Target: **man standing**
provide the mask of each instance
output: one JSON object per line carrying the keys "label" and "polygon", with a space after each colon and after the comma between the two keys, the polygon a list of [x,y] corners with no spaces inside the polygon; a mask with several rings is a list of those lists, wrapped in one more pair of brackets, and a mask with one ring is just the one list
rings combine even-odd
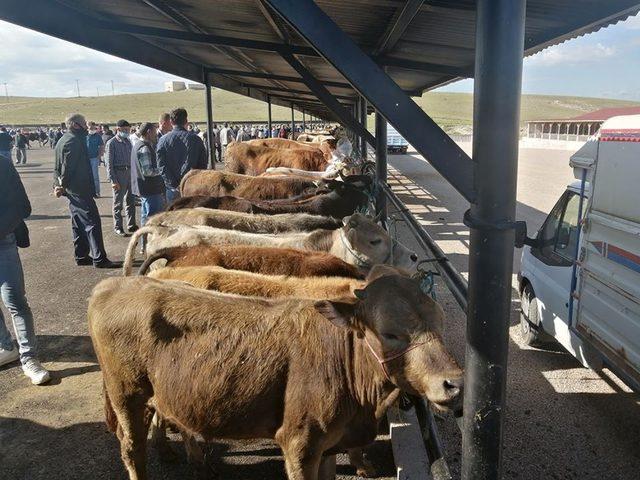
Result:
{"label": "man standing", "polygon": [[141,225],[144,226],[148,217],[163,210],[165,205],[165,184],[157,165],[156,154],[157,130],[154,124],[150,123],[143,123],[138,130],[139,138],[133,146],[131,158],[132,170],[136,172],[132,177],[133,192],[141,198]]}
{"label": "man standing", "polygon": [[185,174],[192,169],[207,169],[207,157],[203,142],[196,134],[187,131],[186,126],[188,122],[187,111],[183,108],[171,110],[170,117],[171,123],[173,127],[172,131],[162,136],[157,144],[157,164],[165,183],[167,200],[169,203],[179,197],[179,188],[180,182]]}
{"label": "man standing", "polygon": [[112,185],[113,193],[113,208],[114,230],[117,235],[122,236],[126,235],[123,228],[123,221],[122,210],[124,201],[127,218],[127,226],[130,233],[135,232],[137,228],[135,217],[135,205],[131,190],[131,156],[132,146],[129,139],[130,133],[130,124],[125,120],[119,120],[117,123],[116,135],[106,143],[105,150],[105,157],[108,177]]}
{"label": "man standing", "polygon": [[104,152],[104,146],[101,134],[98,131],[95,122],[89,122],[89,129],[87,137],[87,147],[93,176],[95,191],[95,198],[100,198],[99,166],[100,159]]}
{"label": "man standing", "polygon": [[232,130],[226,122],[223,127],[220,131],[220,135],[221,153],[222,153],[221,158],[221,162],[226,156],[226,149],[229,143],[233,142],[235,139],[235,137]]}
{"label": "man standing", "polygon": [[51,128],[49,128],[48,133],[48,139],[51,150],[55,148],[55,139],[56,133],[55,129]]}
{"label": "man standing", "polygon": [[50,381],[50,374],[36,358],[36,339],[33,316],[25,295],[25,286],[22,266],[17,247],[25,248],[29,246],[29,233],[24,221],[31,213],[31,206],[20,178],[10,160],[5,157],[0,159],[0,189],[3,193],[0,197],[0,289],[3,303],[11,315],[18,344],[17,349],[6,326],[4,316],[0,310],[0,366],[7,364],[20,359],[23,371],[36,386]]}
{"label": "man standing", "polygon": [[5,157],[4,161],[8,160],[12,161],[11,151],[13,144],[13,139],[10,134],[4,126],[0,126],[0,156]]}
{"label": "man standing", "polygon": [[170,119],[170,113],[165,112],[160,115],[159,119],[159,123],[157,133],[157,138],[160,139],[164,135],[168,133],[172,130],[172,127]]}
{"label": "man standing", "polygon": [[107,258],[103,242],[101,222],[98,210],[94,199],[95,191],[86,142],[87,128],[85,118],[79,114],[73,114],[66,121],[67,131],[56,144],[55,153],[54,182],[54,193],[56,197],[64,196],[68,197],[72,224],[75,260],[77,265],[88,265],[93,264],[97,268],[115,268],[114,264]]}
{"label": "man standing", "polygon": [[24,130],[22,129],[17,131],[14,141],[15,141],[16,157],[16,164],[26,164],[27,158],[27,146],[28,140]]}
{"label": "man standing", "polygon": [[217,124],[213,124],[212,139],[214,143],[215,155],[215,162],[222,162],[222,152],[220,140],[220,129]]}

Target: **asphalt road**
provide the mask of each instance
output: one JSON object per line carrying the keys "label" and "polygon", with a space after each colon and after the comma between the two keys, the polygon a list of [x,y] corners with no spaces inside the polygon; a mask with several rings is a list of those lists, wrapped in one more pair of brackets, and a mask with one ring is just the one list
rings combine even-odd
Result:
{"label": "asphalt road", "polygon": [[[508,401],[505,419],[504,458],[504,478],[535,480],[540,479],[620,479],[637,480],[640,476],[640,395],[633,393],[606,369],[601,376],[583,367],[569,354],[560,348],[540,350],[525,346],[519,341],[517,324],[519,300],[514,289],[510,335],[507,395]],[[462,222],[462,215],[469,205],[424,159],[416,154],[389,156],[391,184],[398,195],[411,209],[464,276],[468,273],[469,232]],[[517,218],[527,222],[530,236],[534,234],[573,177],[568,161],[571,152],[536,149],[527,149],[520,152],[518,179]],[[437,296],[449,315],[446,334],[448,344],[460,361],[464,358],[465,319],[452,297],[440,286]],[[454,474],[459,474],[460,434],[449,420],[441,428],[450,466]],[[520,251],[514,257],[514,282],[520,259]],[[397,229],[405,233],[400,222]],[[462,145],[469,152],[470,145]]]}
{"label": "asphalt road", "polygon": [[[50,196],[52,161],[51,150],[30,150],[29,164],[18,167],[33,204],[33,216],[28,220],[33,247],[22,251],[28,295],[35,316],[42,361],[55,374],[50,386],[33,387],[15,365],[0,368],[0,479],[125,479],[116,439],[103,424],[100,374],[86,329],[86,300],[94,284],[108,276],[120,273],[75,266],[72,255],[70,226],[66,201]],[[583,368],[566,352],[531,350],[518,343],[516,329],[512,326],[504,456],[505,478],[532,479],[637,479],[640,466],[638,395],[632,394],[613,376],[600,376]],[[461,221],[466,206],[462,198],[446,184],[432,168],[417,156],[390,156],[395,172],[389,178],[403,200],[413,209],[462,272],[466,272],[468,233]],[[567,154],[544,150],[523,152],[521,159],[518,213],[535,230],[572,176],[566,165]],[[279,450],[269,441],[238,444],[216,443],[211,448],[222,479],[270,479],[285,478]],[[449,294],[439,286],[438,297],[448,314],[446,339],[459,361],[464,360],[464,318]],[[439,422],[450,467],[455,476],[460,470],[460,435],[451,418]],[[103,220],[107,250],[113,260],[121,260],[127,240],[113,235],[109,196],[98,201]],[[150,478],[161,479],[191,478],[192,471],[185,463],[170,464],[160,461],[153,449],[149,453]],[[370,452],[370,458],[386,478],[395,478],[388,441],[382,438]],[[340,457],[339,478],[353,479],[353,469]],[[402,241],[412,242],[399,223],[398,230]],[[518,303],[514,297],[514,326]],[[103,194],[109,195],[107,184],[103,183]]]}

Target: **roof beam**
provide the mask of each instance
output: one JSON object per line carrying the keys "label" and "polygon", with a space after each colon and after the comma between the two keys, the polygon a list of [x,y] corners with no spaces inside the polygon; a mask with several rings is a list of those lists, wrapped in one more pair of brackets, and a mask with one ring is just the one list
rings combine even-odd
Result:
{"label": "roof beam", "polygon": [[406,30],[409,24],[418,12],[425,0],[408,0],[404,5],[395,18],[395,20],[390,23],[385,33],[378,44],[373,53],[376,55],[391,51],[393,50],[396,44]]}
{"label": "roof beam", "polygon": [[291,38],[289,34],[286,29],[281,27],[279,23],[276,20],[267,4],[262,0],[256,0],[258,7],[263,15],[274,31],[282,41],[286,44],[291,44]]}
{"label": "roof beam", "polygon": [[410,60],[391,57],[383,55],[384,56],[374,57],[374,60],[381,66],[395,67],[403,69],[430,72],[437,74],[443,74],[466,78],[472,78],[474,74],[473,66],[467,67],[460,67],[422,62]]}
{"label": "roof beam", "polygon": [[[313,92],[295,89],[284,87],[276,87],[252,84],[241,83],[242,87],[266,91],[266,92],[275,91],[280,91],[292,94],[309,95],[314,95]],[[354,101],[354,97],[347,95],[334,95],[335,98],[345,100]]]}
{"label": "roof beam", "polygon": [[283,59],[288,62],[293,69],[297,71],[304,81],[307,86],[319,100],[337,116],[342,123],[361,136],[369,143],[375,147],[375,137],[361,124],[358,121],[326,88],[291,54],[282,54]]}
{"label": "roof beam", "polygon": [[[466,199],[473,204],[476,198],[474,186],[474,164],[467,154],[365,53],[313,0],[266,0],[274,10],[304,38],[356,88],[424,157]],[[318,95],[308,83],[308,87]]]}
{"label": "roof beam", "polygon": [[[272,79],[281,81],[299,83],[305,83],[303,79],[298,77],[251,71],[242,71],[212,67],[207,67],[207,71],[223,75],[253,78],[260,78],[270,80]],[[317,80],[327,87],[351,89],[353,88],[349,83],[329,81],[327,80]]]}

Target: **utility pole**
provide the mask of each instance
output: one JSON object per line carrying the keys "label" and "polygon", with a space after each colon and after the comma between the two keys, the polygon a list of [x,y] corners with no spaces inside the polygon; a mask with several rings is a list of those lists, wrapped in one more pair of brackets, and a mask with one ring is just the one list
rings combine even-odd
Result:
{"label": "utility pole", "polygon": [[96,86],[96,91],[98,98],[100,96],[99,92],[99,88],[97,87]]}
{"label": "utility pole", "polygon": [[77,80],[76,78],[77,95],[77,97],[80,97],[79,82],[78,78]]}
{"label": "utility pole", "polygon": [[114,90],[114,83],[112,79],[111,82],[112,96],[114,96],[115,95]]}
{"label": "utility pole", "polygon": [[5,92],[6,102],[9,103],[9,99],[8,92],[7,82],[4,82],[4,86]]}

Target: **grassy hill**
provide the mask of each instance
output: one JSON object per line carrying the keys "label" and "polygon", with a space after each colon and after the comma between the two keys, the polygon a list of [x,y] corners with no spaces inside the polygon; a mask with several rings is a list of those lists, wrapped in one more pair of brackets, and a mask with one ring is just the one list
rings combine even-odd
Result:
{"label": "grassy hill", "polygon": [[[82,112],[88,119],[112,124],[121,117],[133,122],[157,120],[159,113],[181,106],[188,110],[190,120],[200,122],[205,121],[204,91],[182,91],[169,93],[128,94],[112,96],[69,98],[50,98],[18,97],[0,98],[0,123],[24,125],[53,124],[63,121],[66,115],[73,112]],[[531,95],[523,95],[521,121],[570,118],[586,112],[606,107],[635,106],[639,102],[595,98]],[[444,128],[451,131],[456,126],[472,125],[472,94],[430,92],[414,100]],[[266,121],[267,111],[265,103],[219,89],[213,89],[214,118],[219,121]],[[273,112],[274,121],[290,121],[290,109],[274,105]],[[296,111],[296,119],[301,120],[302,114]]]}

